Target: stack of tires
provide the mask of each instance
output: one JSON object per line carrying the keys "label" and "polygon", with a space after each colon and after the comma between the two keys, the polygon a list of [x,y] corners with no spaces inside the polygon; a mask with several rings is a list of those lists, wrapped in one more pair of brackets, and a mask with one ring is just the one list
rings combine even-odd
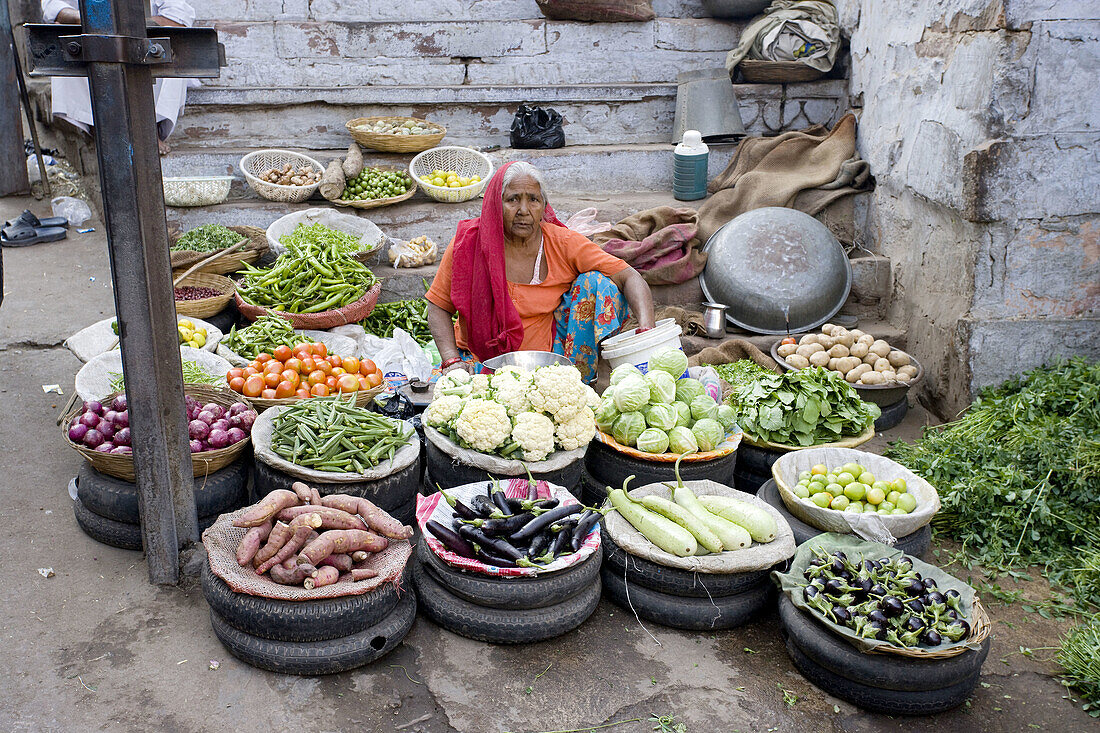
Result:
{"label": "stack of tires", "polygon": [[[492,474],[486,469],[465,463],[449,454],[433,441],[430,434],[425,441],[425,451],[426,469],[424,477],[425,494],[435,493],[437,484],[444,488],[488,481],[492,478],[502,479],[510,477],[526,477],[526,471],[520,470],[510,475],[498,472]],[[573,492],[579,486],[583,469],[583,460],[579,458],[564,467],[550,471],[532,471],[533,479],[561,486]]]}
{"label": "stack of tires", "polygon": [[985,638],[980,647],[949,658],[923,660],[892,655],[863,653],[847,642],[831,633],[796,607],[785,595],[779,600],[779,614],[787,651],[798,670],[809,681],[826,692],[867,710],[890,715],[918,715],[938,713],[963,704],[979,682],[981,668],[990,648],[991,638]]}
{"label": "stack of tires", "polygon": [[[96,471],[88,462],[84,462],[72,482],[70,494],[75,487],[74,513],[78,524],[87,535],[102,543],[123,549],[142,550],[138,485]],[[194,494],[200,531],[210,526],[220,514],[235,510],[248,503],[248,460],[242,458],[222,469],[206,475],[194,478]]]}
{"label": "stack of tires", "polygon": [[[774,479],[770,477],[759,489],[757,496],[777,510],[789,524],[794,534],[796,544],[800,545],[812,538],[822,534],[824,530],[814,527],[791,514],[784,503]],[[922,557],[929,550],[931,539],[931,532],[930,525],[925,525],[915,531],[898,539],[893,546],[909,555],[916,557]]]}
{"label": "stack of tires", "polygon": [[421,607],[432,621],[457,634],[481,641],[503,644],[529,643],[549,639],[571,631],[585,621],[595,610],[601,594],[600,570],[602,556],[598,551],[576,565],[561,571],[530,577],[496,577],[452,567],[437,556],[422,539],[417,546],[414,567],[414,579]]}
{"label": "stack of tires", "polygon": [[307,675],[329,674],[353,669],[377,660],[397,646],[409,632],[416,618],[416,594],[403,582],[401,592],[390,582],[368,593],[328,599],[297,601],[278,600],[235,592],[204,563],[201,581],[204,595],[211,609],[211,621],[215,634],[230,653],[247,664],[276,673]]}
{"label": "stack of tires", "polygon": [[733,484],[734,488],[747,493],[757,493],[761,486],[772,478],[771,466],[783,453],[779,451],[758,447],[743,441],[738,450],[740,457],[734,473]]}
{"label": "stack of tires", "polygon": [[[633,488],[659,482],[676,482],[674,462],[652,461],[639,459],[616,450],[596,439],[589,444],[584,460],[585,478],[581,493],[587,490],[593,499],[598,499],[600,504],[606,496],[606,487],[621,488],[628,477],[635,476],[629,487]],[[740,449],[724,456],[703,461],[683,460],[680,465],[680,477],[685,481],[707,479],[732,487]]]}
{"label": "stack of tires", "polygon": [[601,573],[604,588],[611,601],[644,619],[670,627],[691,630],[734,629],[775,605],[776,588],[769,580],[770,569],[751,572],[722,574],[693,572],[664,566],[626,552],[613,541],[607,531],[602,531],[604,563]]}

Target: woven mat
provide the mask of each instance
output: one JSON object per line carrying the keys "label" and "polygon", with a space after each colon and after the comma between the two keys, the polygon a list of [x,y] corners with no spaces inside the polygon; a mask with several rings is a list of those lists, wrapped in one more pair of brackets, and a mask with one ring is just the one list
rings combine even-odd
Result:
{"label": "woven mat", "polygon": [[236,550],[247,529],[232,526],[233,521],[244,514],[248,507],[232,513],[221,515],[215,523],[203,532],[202,541],[207,551],[212,572],[226,583],[235,592],[279,600],[294,601],[305,601],[336,598],[364,594],[380,588],[384,583],[398,583],[405,566],[412,554],[412,546],[408,540],[391,540],[386,550],[370,555],[364,566],[374,570],[378,574],[373,578],[354,582],[344,576],[337,583],[309,590],[301,586],[282,585],[256,573],[252,566],[242,567],[236,562]]}

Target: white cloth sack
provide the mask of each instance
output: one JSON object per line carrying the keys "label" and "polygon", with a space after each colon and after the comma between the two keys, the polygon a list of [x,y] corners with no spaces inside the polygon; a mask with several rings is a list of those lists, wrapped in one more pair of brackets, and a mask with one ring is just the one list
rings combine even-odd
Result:
{"label": "white cloth sack", "polygon": [[[793,533],[788,523],[776,509],[755,496],[709,480],[684,481],[685,486],[697,495],[716,495],[738,499],[764,510],[776,520],[777,530],[775,539],[768,543],[753,542],[749,547],[720,553],[686,557],[678,557],[659,548],[647,539],[617,511],[611,511],[605,517],[605,528],[616,544],[629,554],[669,567],[692,572],[715,574],[727,574],[765,570],[794,556],[796,548]],[[662,483],[654,483],[628,491],[629,496],[636,499],[652,494],[671,500],[671,490]]]}
{"label": "white cloth sack", "polygon": [[833,66],[840,46],[840,32],[837,8],[828,0],[774,0],[761,16],[757,16],[743,31],[738,46],[727,54],[725,65],[731,76],[742,59],[780,61],[795,61],[827,73]]}
{"label": "white cloth sack", "polygon": [[[82,362],[86,363],[93,358],[110,350],[117,350],[118,337],[111,328],[111,323],[115,320],[114,316],[97,322],[79,331],[66,339],[63,345],[67,348]],[[177,321],[186,319],[191,321],[195,326],[207,329],[207,342],[201,350],[215,352],[223,335],[221,331],[208,322],[193,317],[177,316]]]}
{"label": "white cloth sack", "polygon": [[[311,341],[325,343],[328,353],[343,356],[350,356],[357,355],[358,346],[353,340],[332,332],[315,330],[297,330],[294,332],[301,334],[303,338]],[[237,354],[224,345],[219,343],[215,353],[229,361],[235,367],[243,367],[252,361]]]}
{"label": "white cloth sack", "polygon": [[456,462],[475,467],[495,476],[526,477],[525,465],[533,474],[544,474],[562,469],[578,461],[583,460],[587,446],[570,451],[557,450],[541,461],[526,462],[499,457],[460,447],[434,428],[425,425],[424,429],[427,439]]}
{"label": "white cloth sack", "polygon": [[[77,373],[75,379],[75,390],[83,401],[100,400],[113,392],[110,386],[112,379],[111,373],[123,373],[121,351],[115,350],[103,353],[89,360]],[[213,375],[224,375],[232,367],[225,359],[211,352],[184,346],[180,348],[182,360],[197,363]]]}
{"label": "white cloth sack", "polygon": [[284,215],[271,224],[265,232],[272,252],[279,256],[287,250],[279,241],[280,237],[290,233],[300,224],[310,225],[316,223],[359,237],[363,252],[375,251],[385,243],[385,237],[380,229],[369,219],[339,212],[331,208],[312,208]]}

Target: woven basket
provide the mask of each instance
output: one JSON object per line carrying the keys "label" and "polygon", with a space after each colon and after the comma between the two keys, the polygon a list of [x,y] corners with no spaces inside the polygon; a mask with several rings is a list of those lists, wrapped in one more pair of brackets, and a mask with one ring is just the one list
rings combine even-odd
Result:
{"label": "woven basket", "polygon": [[785,83],[806,82],[818,79],[824,75],[823,71],[797,61],[774,61],[750,59],[743,59],[738,65],[745,81],[752,83]]}
{"label": "woven basket", "polygon": [[[291,405],[302,400],[311,398],[294,397],[292,398],[270,399],[258,398],[248,398],[248,402],[259,412],[262,412],[269,408],[274,407]],[[355,398],[354,405],[358,407],[367,407],[373,399],[385,389],[384,383],[369,390],[360,390],[355,393]]]}
{"label": "woven basket", "polygon": [[162,182],[164,195],[164,201],[167,206],[182,207],[208,206],[222,203],[228,196],[233,178],[229,176],[207,176],[203,177],[165,177]]}
{"label": "woven basket", "polygon": [[259,175],[273,168],[281,168],[287,163],[296,168],[308,165],[323,175],[325,168],[319,162],[308,156],[290,151],[273,149],[256,151],[245,155],[240,161],[239,165],[250,187],[260,196],[269,200],[285,203],[300,203],[311,197],[320,185],[320,181],[314,184],[303,186],[279,185],[260,180]]}
{"label": "woven basket", "polygon": [[[363,209],[371,209],[391,205],[411,198],[416,192],[418,185],[415,177],[412,181],[412,187],[403,194],[397,196],[381,199],[355,201],[343,200],[338,198],[331,201],[335,206]],[[404,168],[397,166],[380,166],[371,167],[383,171],[393,171],[407,173]],[[374,252],[372,251],[365,254],[368,256]],[[357,258],[361,253],[356,253]]]}
{"label": "woven basket", "polygon": [[278,315],[289,320],[295,329],[308,329],[323,330],[358,322],[368,316],[377,302],[381,287],[380,280],[358,300],[342,308],[318,313],[298,314],[269,309],[247,303],[241,297],[239,293],[233,293],[237,306],[243,316],[253,321],[264,315]]}
{"label": "woven basket", "polygon": [[858,436],[847,437],[833,442],[808,446],[800,446],[775,443],[758,439],[748,433],[743,433],[743,442],[758,448],[784,452],[830,447],[855,448],[874,438],[876,433],[873,422]]}
{"label": "woven basket", "polygon": [[[415,117],[385,116],[358,118],[348,121],[345,126],[356,142],[366,147],[384,152],[416,153],[435,147],[446,134],[446,128],[439,124]],[[405,123],[410,120],[439,130],[435,133],[403,136],[370,132],[360,128],[361,125],[383,122]]]}
{"label": "woven basket", "polygon": [[[448,203],[461,203],[481,195],[488,183],[494,169],[491,159],[483,153],[469,148],[454,146],[445,146],[431,149],[420,153],[414,157],[409,166],[409,171],[413,178],[426,194],[437,201]],[[460,177],[480,176],[481,182],[460,188],[449,188],[423,182],[420,177],[430,173],[434,170],[444,170],[453,171]]]}
{"label": "woven basket", "polygon": [[195,300],[175,301],[177,315],[204,318],[220,313],[226,306],[231,298],[235,295],[236,285],[230,278],[217,274],[201,272],[194,272],[179,282],[178,287],[191,286],[212,288],[222,293],[221,295]]}
{"label": "woven basket", "polygon": [[[250,240],[249,244],[241,249],[219,258],[200,268],[197,272],[220,274],[236,273],[243,265],[256,261],[269,248],[265,232],[262,228],[251,226],[231,226],[227,228]],[[170,251],[172,270],[184,270],[203,259],[211,256],[214,252],[198,252],[191,250],[176,250]],[[183,233],[171,236],[172,245],[178,241]]]}
{"label": "woven basket", "polygon": [[[890,645],[882,645],[867,653],[899,656],[923,660],[947,659],[971,651],[968,647],[961,645],[951,647],[944,649],[903,648]],[[966,641],[981,644],[991,633],[991,621],[979,598],[975,595],[972,606],[971,632]]]}
{"label": "woven basket", "polygon": [[[129,482],[135,481],[133,454],[121,454],[101,453],[75,443],[67,437],[71,420],[82,412],[82,406],[78,401],[66,411],[60,421],[63,438],[69,446],[78,452],[99,472]],[[204,476],[226,467],[238,458],[250,444],[250,437],[226,448],[191,454],[192,474],[195,478]],[[249,399],[227,389],[218,389],[209,385],[185,383],[184,393],[205,403],[210,402],[226,407],[238,402],[254,407]],[[103,402],[107,403],[125,392],[119,392],[104,398]]]}

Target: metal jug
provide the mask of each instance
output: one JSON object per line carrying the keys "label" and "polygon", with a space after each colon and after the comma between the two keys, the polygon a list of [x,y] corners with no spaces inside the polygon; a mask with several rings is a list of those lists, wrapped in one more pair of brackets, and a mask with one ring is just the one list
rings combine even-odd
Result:
{"label": "metal jug", "polygon": [[698,130],[707,143],[733,142],[747,134],[740,115],[738,102],[728,71],[723,67],[712,68],[678,74],[678,88],[672,142],[676,144],[681,142],[684,132],[689,129]]}

